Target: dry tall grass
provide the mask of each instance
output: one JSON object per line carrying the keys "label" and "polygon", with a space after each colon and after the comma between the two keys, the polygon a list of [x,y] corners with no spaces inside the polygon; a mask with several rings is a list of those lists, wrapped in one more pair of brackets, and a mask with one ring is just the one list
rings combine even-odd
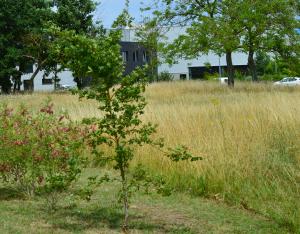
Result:
{"label": "dry tall grass", "polygon": [[[149,86],[146,94],[149,104],[146,111],[145,119],[159,124],[158,135],[165,136],[167,145],[173,146],[180,143],[188,146],[194,154],[203,156],[205,160],[195,163],[172,163],[158,152],[149,148],[140,149],[135,163],[141,162],[145,165],[154,173],[166,176],[169,187],[173,189],[216,198],[236,205],[240,205],[247,209],[252,209],[275,219],[280,223],[289,227],[294,231],[300,230],[300,88],[277,88],[271,85],[239,84],[232,90],[214,83],[192,82],[157,83]],[[22,102],[30,105],[34,108],[38,108],[43,98],[49,95],[59,110],[67,110],[73,119],[78,120],[84,117],[99,115],[96,105],[91,101],[78,102],[76,97],[66,94],[36,94],[22,96],[2,97],[0,102],[7,102],[12,105]]]}

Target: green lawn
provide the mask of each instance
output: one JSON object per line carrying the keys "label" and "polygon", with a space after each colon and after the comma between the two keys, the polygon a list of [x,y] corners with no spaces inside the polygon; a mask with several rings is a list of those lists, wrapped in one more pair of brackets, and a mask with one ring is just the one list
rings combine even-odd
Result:
{"label": "green lawn", "polygon": [[[168,197],[163,197],[155,193],[148,195],[139,192],[132,200],[130,216],[131,233],[246,233],[290,233],[273,221],[252,212],[236,207],[229,207],[222,203],[216,201],[192,197],[182,194],[174,194]],[[51,213],[47,208],[44,198],[26,199],[19,197],[17,193],[3,186],[0,189],[0,233],[86,233],[120,233],[120,226],[122,222],[122,208],[117,202],[118,192],[118,184],[115,183],[111,184],[105,184],[100,187],[92,197],[91,201],[75,200],[68,196],[60,200],[57,211]],[[96,169],[89,169],[86,175],[92,175],[96,173]]]}

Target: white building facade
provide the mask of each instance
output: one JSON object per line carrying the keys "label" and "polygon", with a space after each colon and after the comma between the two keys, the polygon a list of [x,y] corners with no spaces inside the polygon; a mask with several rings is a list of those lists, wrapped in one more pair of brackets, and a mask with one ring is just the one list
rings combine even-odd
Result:
{"label": "white building facade", "polygon": [[[58,88],[70,87],[68,88],[76,87],[76,84],[73,77],[72,72],[68,71],[63,71],[57,74],[58,79],[57,82],[54,82],[55,73],[51,73],[46,77],[44,76],[45,72],[40,70],[34,79],[33,83],[35,92],[36,91],[47,92],[56,90],[55,89],[55,85],[57,85],[57,89]],[[29,81],[33,73],[29,73],[24,75],[21,77],[22,86],[21,84],[21,90],[26,90],[26,81]],[[37,70],[36,69],[36,65],[33,65],[33,71]]]}
{"label": "white building facade", "polygon": [[[210,64],[212,66],[225,67],[227,66],[226,61],[226,55],[219,57],[218,55],[211,53],[207,55],[202,55],[195,59],[189,60],[183,59],[179,59],[176,64],[170,65],[165,63],[161,64],[158,68],[158,73],[165,72],[171,73],[176,81],[184,77],[187,79],[190,79],[190,68],[197,67],[205,67],[206,64]],[[173,27],[172,29],[166,30],[164,35],[166,38],[165,42],[170,43],[176,39],[180,35],[186,34],[185,33],[186,28],[182,27]],[[235,52],[232,56],[234,66],[244,66],[248,64],[248,57],[245,53],[241,53]],[[124,31],[123,40],[137,41],[135,34],[135,29],[126,29]]]}
{"label": "white building facade", "polygon": [[[176,64],[171,65],[163,63],[158,68],[158,73],[165,72],[171,73],[175,80],[184,79],[191,79],[191,69],[199,67],[204,67],[208,64],[215,67],[226,67],[226,57],[224,56],[219,57],[218,55],[211,53],[207,55],[203,55],[191,60],[179,59]],[[44,77],[44,71],[40,71],[37,75],[34,80],[34,91],[53,91],[55,88],[55,83],[53,79],[54,75],[52,72],[48,77]],[[70,71],[64,71],[57,74],[59,80],[58,83],[58,87],[76,87],[76,83],[74,82],[74,78]],[[185,34],[185,28],[181,27],[173,27],[172,29],[165,32],[166,40],[165,42],[171,42],[175,39],[180,35]],[[234,66],[245,66],[248,62],[248,58],[246,54],[242,53],[235,53],[232,55]],[[135,35],[135,29],[124,29],[123,33],[122,42],[136,42],[138,41]],[[33,73],[31,73],[21,76],[22,83],[21,90],[26,90],[26,80],[29,80]],[[34,65],[33,72],[36,68]]]}

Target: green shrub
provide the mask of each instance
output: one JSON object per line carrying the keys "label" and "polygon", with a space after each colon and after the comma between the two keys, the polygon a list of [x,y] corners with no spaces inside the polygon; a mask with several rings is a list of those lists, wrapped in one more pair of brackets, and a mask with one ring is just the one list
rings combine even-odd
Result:
{"label": "green shrub", "polygon": [[260,80],[265,81],[277,81],[282,79],[283,77],[283,75],[277,74],[266,74],[262,76],[260,76]]}
{"label": "green shrub", "polygon": [[213,73],[213,74],[206,72],[204,74],[204,79],[207,80],[216,80],[219,76],[219,74],[217,73]]}
{"label": "green shrub", "polygon": [[161,81],[172,81],[174,80],[174,76],[168,72],[164,71],[165,72],[161,72],[158,76],[158,82]]}
{"label": "green shrub", "polygon": [[68,119],[67,114],[58,115],[54,114],[53,105],[48,104],[37,113],[32,115],[24,106],[19,107],[16,111],[5,106],[0,107],[0,176],[5,183],[9,183],[15,185],[28,195],[32,196],[38,192],[44,191],[48,193],[55,192],[60,192],[66,189],[78,176],[84,161],[81,156],[83,149],[83,140],[88,130],[79,127]]}

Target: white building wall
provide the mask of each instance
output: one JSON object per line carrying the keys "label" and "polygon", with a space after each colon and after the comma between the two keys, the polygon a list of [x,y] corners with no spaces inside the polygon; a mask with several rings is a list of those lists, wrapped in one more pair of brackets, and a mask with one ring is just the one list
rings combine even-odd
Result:
{"label": "white building wall", "polygon": [[[47,92],[50,91],[54,91],[54,81],[53,84],[43,84],[42,81],[44,73],[44,71],[40,71],[37,75],[34,80],[34,90],[37,91]],[[74,80],[73,76],[71,72],[66,70],[59,73],[57,75],[60,80],[59,83],[61,85],[67,85],[72,87],[76,87],[76,82],[74,82]],[[26,74],[21,77],[22,83],[21,90],[24,90],[24,80],[29,80],[33,73],[29,73],[31,74]],[[54,77],[54,75],[53,73],[49,73],[51,74],[46,78],[49,79],[50,79]],[[33,66],[33,71],[35,71],[36,67],[36,65]]]}
{"label": "white building wall", "polygon": [[[219,58],[219,56],[213,53],[208,53],[210,54],[200,56],[196,59],[189,60],[185,59],[179,59],[176,64],[170,65],[165,63],[160,65],[158,68],[158,72],[160,73],[165,71],[175,75],[175,78],[179,76],[176,74],[186,74],[189,78],[189,67],[194,67],[205,66],[208,62],[212,66],[226,66],[226,56],[224,55]],[[166,38],[164,42],[170,43],[176,39],[180,35],[185,34],[186,27],[174,27],[171,29],[165,31],[164,35]],[[237,52],[232,54],[233,64],[236,65],[247,65],[248,61],[248,56],[244,53]],[[132,41],[136,41],[137,39],[135,35],[135,29],[125,29],[123,39]]]}
{"label": "white building wall", "polygon": [[[160,65],[158,68],[158,73],[164,72],[168,72],[174,75],[175,80],[180,78],[180,74],[185,74],[189,80],[189,67],[195,67],[204,66],[208,63],[213,66],[226,66],[226,59],[225,55],[220,57],[212,53],[207,54],[209,55],[204,55],[200,56],[196,59],[188,60],[183,59],[179,59],[176,64],[170,65],[165,63]],[[37,91],[54,91],[54,84],[48,85],[43,85],[42,82],[43,71],[39,72],[34,81],[34,89]],[[165,32],[166,40],[163,41],[170,43],[180,35],[185,34],[185,27],[173,27],[172,29]],[[72,87],[76,87],[76,84],[72,75],[71,71],[64,71],[58,74],[58,76],[61,80],[59,83],[61,85],[68,85]],[[237,52],[232,55],[234,65],[247,65],[248,61],[248,58],[246,54]],[[123,35],[121,40],[127,42],[133,42],[137,41],[135,33],[135,29],[124,29]],[[22,81],[26,79],[30,79],[32,74],[22,75]],[[49,78],[54,76],[54,74],[50,74]],[[24,90],[24,85],[22,85],[22,90]]]}

